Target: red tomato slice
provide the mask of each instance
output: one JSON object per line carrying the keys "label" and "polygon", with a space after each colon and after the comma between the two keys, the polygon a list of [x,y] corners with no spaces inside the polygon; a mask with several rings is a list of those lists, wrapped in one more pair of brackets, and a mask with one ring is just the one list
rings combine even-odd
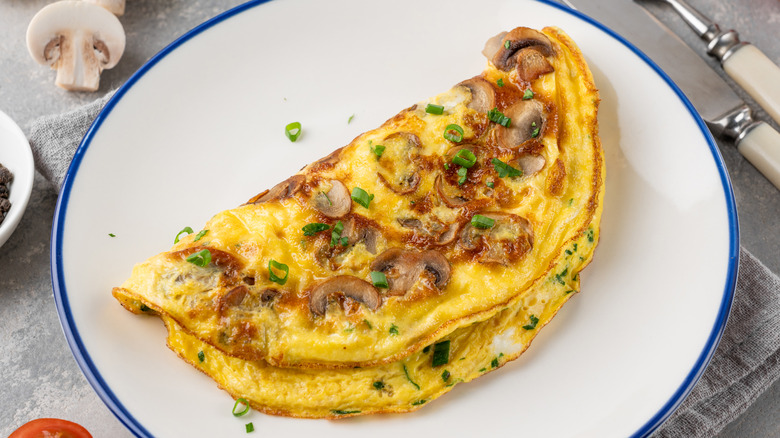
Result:
{"label": "red tomato slice", "polygon": [[8,438],[93,438],[91,434],[83,427],[75,423],[65,420],[53,418],[40,418],[29,422],[23,425],[12,433]]}

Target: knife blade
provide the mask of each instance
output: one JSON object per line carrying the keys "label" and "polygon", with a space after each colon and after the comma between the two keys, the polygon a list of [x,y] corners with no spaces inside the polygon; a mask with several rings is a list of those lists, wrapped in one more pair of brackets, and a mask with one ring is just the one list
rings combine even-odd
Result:
{"label": "knife blade", "polygon": [[613,30],[642,51],[651,59],[679,86],[705,121],[713,135],[734,143],[742,154],[780,190],[780,134],[767,124],[753,119],[752,111],[721,77],[681,39],[642,7],[631,0],[562,0],[565,4],[589,16]]}

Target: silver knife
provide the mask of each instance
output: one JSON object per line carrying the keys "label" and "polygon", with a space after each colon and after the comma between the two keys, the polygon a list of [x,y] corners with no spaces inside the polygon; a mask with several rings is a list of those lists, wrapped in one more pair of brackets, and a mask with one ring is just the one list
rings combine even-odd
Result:
{"label": "silver knife", "polygon": [[609,27],[645,53],[668,74],[682,90],[705,121],[713,135],[734,143],[742,155],[746,158],[780,190],[780,134],[766,123],[754,120],[750,108],[708,64],[683,41],[642,7],[631,0],[561,0],[567,5],[587,15]]}

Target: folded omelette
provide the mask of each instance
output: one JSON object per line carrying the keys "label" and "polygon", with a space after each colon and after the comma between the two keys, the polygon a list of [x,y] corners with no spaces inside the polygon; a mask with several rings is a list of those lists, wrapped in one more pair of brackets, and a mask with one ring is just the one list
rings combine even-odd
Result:
{"label": "folded omelette", "polygon": [[483,52],[489,60],[483,73],[401,112],[383,124],[238,207],[215,215],[199,232],[180,233],[172,249],[135,266],[130,277],[112,293],[129,311],[160,316],[169,330],[168,346],[237,398],[245,398],[256,409],[275,414],[317,418],[413,410],[453,388],[518,357],[579,286],[579,271],[589,263],[598,240],[605,169],[596,120],[599,100],[592,76],[578,48],[560,29],[548,27],[540,31],[521,27],[490,38]]}

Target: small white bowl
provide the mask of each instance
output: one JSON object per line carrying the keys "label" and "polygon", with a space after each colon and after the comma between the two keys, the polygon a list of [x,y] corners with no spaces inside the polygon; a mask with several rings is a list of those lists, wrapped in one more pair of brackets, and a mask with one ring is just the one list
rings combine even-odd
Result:
{"label": "small white bowl", "polygon": [[32,192],[34,177],[34,160],[28,141],[19,126],[6,114],[0,111],[0,163],[13,173],[14,178],[9,187],[9,199],[11,206],[0,226],[0,248],[13,233],[21,219],[26,208]]}

